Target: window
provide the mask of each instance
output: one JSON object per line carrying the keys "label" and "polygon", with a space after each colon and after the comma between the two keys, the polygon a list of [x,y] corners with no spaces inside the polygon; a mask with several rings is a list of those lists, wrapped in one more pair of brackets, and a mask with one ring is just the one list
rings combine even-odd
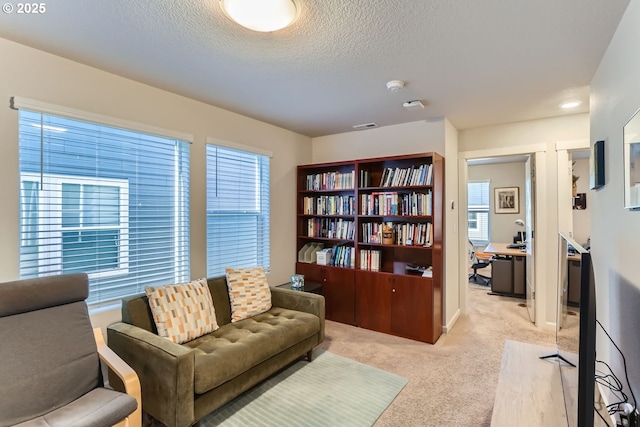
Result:
{"label": "window", "polygon": [[37,227],[32,227],[30,236],[25,235],[27,225],[24,221],[22,225],[23,232],[22,247],[27,248],[37,241],[37,251],[48,255],[38,258],[37,271],[41,274],[49,271],[65,273],[85,272],[94,277],[127,274],[129,249],[128,180],[99,180],[57,175],[21,173],[21,204],[27,217],[40,219]]}
{"label": "window", "polygon": [[489,200],[490,181],[483,181],[481,182],[468,182],[468,225],[469,239],[477,246],[489,244]]}
{"label": "window", "polygon": [[20,221],[20,278],[27,278],[67,273],[84,272],[89,275],[90,291],[88,302],[93,305],[112,303],[127,295],[143,292],[145,286],[188,281],[189,274],[189,145],[186,141],[43,113],[20,109],[19,119]]}
{"label": "window", "polygon": [[211,277],[225,274],[225,267],[246,268],[262,266],[265,270],[269,270],[270,256],[269,217],[270,189],[269,156],[222,146],[207,144],[206,148],[207,198],[206,202],[207,244],[207,275]]}

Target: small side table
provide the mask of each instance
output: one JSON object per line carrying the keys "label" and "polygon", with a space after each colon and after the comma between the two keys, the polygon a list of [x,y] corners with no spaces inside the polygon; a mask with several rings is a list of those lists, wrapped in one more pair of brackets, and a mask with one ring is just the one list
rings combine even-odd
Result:
{"label": "small side table", "polygon": [[300,288],[295,288],[291,287],[291,283],[289,282],[277,286],[275,287],[289,289],[317,294],[319,295],[323,295],[323,291],[322,284],[317,282],[305,281],[304,287]]}

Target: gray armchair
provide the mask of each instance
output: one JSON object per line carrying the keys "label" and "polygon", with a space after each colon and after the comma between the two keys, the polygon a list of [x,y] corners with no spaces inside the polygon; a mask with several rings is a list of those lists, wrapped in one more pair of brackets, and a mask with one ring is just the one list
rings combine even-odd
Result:
{"label": "gray armchair", "polygon": [[[141,420],[140,384],[134,371],[105,345],[100,329],[92,329],[85,299],[88,295],[88,277],[84,274],[72,274],[0,283],[0,427],[12,426],[29,427],[96,427],[120,426],[140,427]],[[101,361],[120,378],[119,387],[123,387],[127,394],[103,386]]]}

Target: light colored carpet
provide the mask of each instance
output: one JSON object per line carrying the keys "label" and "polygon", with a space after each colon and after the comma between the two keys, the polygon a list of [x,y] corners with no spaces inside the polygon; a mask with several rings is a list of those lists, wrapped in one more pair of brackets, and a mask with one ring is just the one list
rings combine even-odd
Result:
{"label": "light colored carpet", "polygon": [[326,338],[321,347],[339,355],[394,373],[408,379],[408,383],[375,423],[374,427],[404,426],[489,426],[492,413],[505,339],[509,339],[549,346],[553,346],[555,342],[555,332],[537,328],[529,321],[526,308],[519,306],[526,300],[487,294],[491,289],[471,284],[469,288],[468,314],[461,316],[450,332],[439,339],[435,345],[426,344],[329,321],[326,327]]}
{"label": "light colored carpet", "polygon": [[397,375],[321,350],[315,350],[313,362],[300,361],[230,402],[205,418],[201,423],[202,427],[273,426],[371,426],[406,384],[407,380]]}

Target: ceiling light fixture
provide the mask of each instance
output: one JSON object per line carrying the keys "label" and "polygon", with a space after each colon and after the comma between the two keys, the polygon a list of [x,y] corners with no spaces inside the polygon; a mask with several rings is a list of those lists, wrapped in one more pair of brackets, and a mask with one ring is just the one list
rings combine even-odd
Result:
{"label": "ceiling light fixture", "polygon": [[419,100],[411,100],[413,101],[408,101],[403,103],[403,107],[408,110],[411,111],[419,110],[424,109],[424,104]]}
{"label": "ceiling light fixture", "polygon": [[264,32],[270,32],[279,30],[288,26],[293,23],[298,16],[299,12],[299,6],[295,0],[219,0],[222,9],[229,18],[242,26],[255,31]]}
{"label": "ceiling light fixture", "polygon": [[574,108],[580,105],[582,103],[579,101],[569,101],[564,103],[563,103],[559,106],[563,109],[569,109]]}

